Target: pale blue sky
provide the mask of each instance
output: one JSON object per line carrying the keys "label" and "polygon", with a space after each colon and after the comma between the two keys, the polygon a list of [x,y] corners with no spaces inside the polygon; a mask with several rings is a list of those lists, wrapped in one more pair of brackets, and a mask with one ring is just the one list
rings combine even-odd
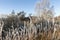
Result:
{"label": "pale blue sky", "polygon": [[[25,11],[27,13],[34,13],[34,7],[36,3],[38,0],[0,0],[0,14],[6,14],[11,13],[11,12],[14,8],[15,12]],[[60,0],[52,0],[50,1],[51,5],[54,5],[54,9],[56,14],[54,15],[60,15]]]}

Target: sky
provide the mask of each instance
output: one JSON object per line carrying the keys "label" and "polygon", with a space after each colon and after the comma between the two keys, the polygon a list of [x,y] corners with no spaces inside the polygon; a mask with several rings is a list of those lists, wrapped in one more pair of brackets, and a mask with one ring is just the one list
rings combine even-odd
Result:
{"label": "sky", "polygon": [[[25,11],[27,14],[34,13],[35,7],[35,5],[38,0],[0,0],[0,14],[10,14],[13,9],[16,13],[21,11]],[[54,7],[55,15],[56,16],[60,15],[60,0],[50,0],[51,5],[55,6]]]}

